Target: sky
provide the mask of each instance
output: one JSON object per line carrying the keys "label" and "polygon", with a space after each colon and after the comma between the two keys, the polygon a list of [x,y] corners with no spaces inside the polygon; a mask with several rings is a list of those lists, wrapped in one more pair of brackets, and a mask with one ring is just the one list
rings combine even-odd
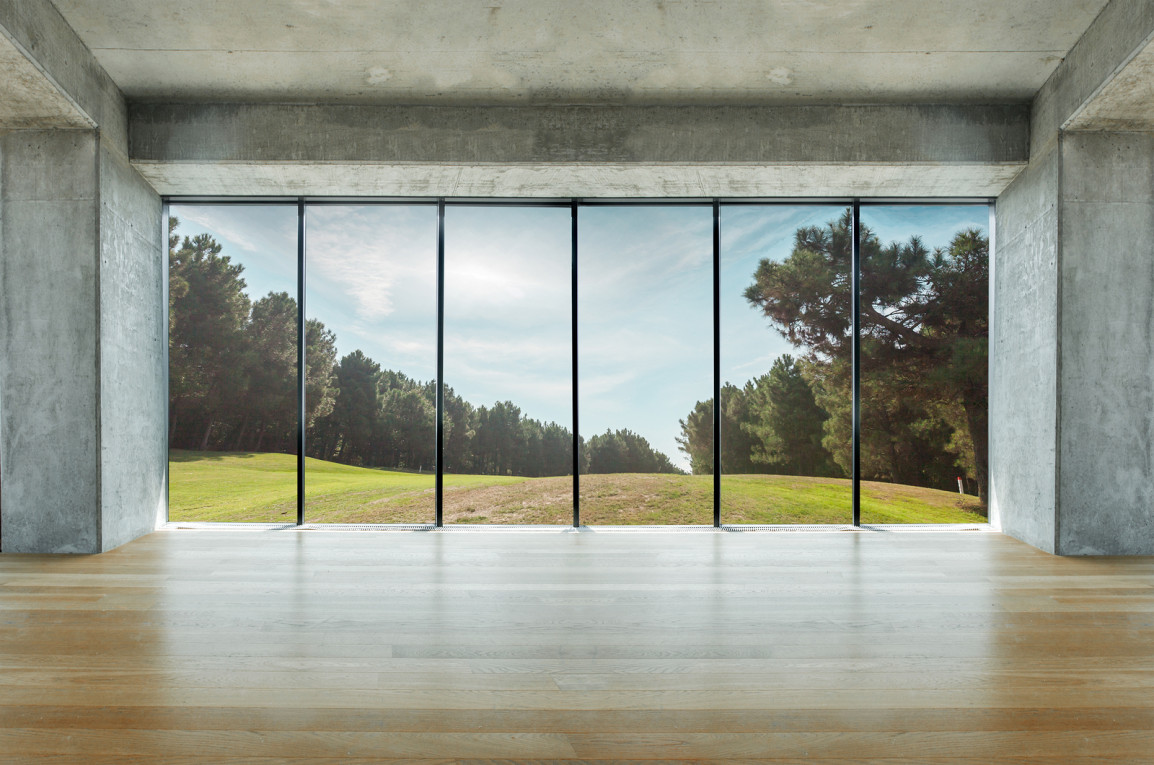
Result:
{"label": "sky", "polygon": [[[588,206],[580,208],[578,282],[580,416],[582,436],[628,427],[685,469],[689,459],[676,448],[680,420],[712,393],[712,217],[708,206]],[[511,399],[529,417],[571,427],[571,225],[569,208],[450,206],[445,211],[445,381],[459,395],[477,406]],[[436,208],[432,205],[311,205],[307,222],[306,312],[337,334],[338,358],[358,348],[382,366],[424,381],[436,377]],[[797,228],[834,221],[844,208],[836,206],[746,205],[721,207],[721,290],[722,380],[739,385],[766,372],[781,353],[800,355],[742,295],[761,259],[787,259]],[[207,232],[223,245],[223,253],[243,265],[248,295],[255,300],[273,291],[296,292],[296,205],[172,205],[181,236]],[[989,227],[987,206],[862,206],[862,221],[886,243],[919,234],[928,247],[946,246],[957,230]]]}

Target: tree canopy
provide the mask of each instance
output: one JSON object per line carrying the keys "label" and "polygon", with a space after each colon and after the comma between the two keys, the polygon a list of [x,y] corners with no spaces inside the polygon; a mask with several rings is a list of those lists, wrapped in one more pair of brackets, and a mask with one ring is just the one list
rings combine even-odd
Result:
{"label": "tree canopy", "polygon": [[[947,248],[929,250],[916,235],[907,241],[883,244],[868,227],[862,226],[860,287],[863,473],[870,478],[948,488],[953,476],[965,472],[973,478],[983,504],[987,493],[987,444],[988,238],[976,229],[957,232]],[[825,225],[798,229],[791,255],[782,262],[762,259],[744,296],[784,337],[805,354],[805,366],[816,404],[826,411],[824,446],[844,469],[848,467],[852,218],[849,212]]]}

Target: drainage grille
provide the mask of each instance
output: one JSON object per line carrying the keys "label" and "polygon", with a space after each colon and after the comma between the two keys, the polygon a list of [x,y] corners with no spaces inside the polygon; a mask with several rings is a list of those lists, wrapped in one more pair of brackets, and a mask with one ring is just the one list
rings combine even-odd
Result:
{"label": "drainage grille", "polygon": [[221,522],[169,522],[160,528],[164,530],[247,530],[273,531],[293,529],[296,525],[292,523],[243,523]]}
{"label": "drainage grille", "polygon": [[169,522],[159,528],[163,530],[270,531],[330,532],[404,532],[467,533],[495,532],[508,533],[671,533],[834,533],[843,532],[866,533],[930,533],[991,532],[995,530],[988,524],[864,524],[858,528],[848,524],[781,525],[763,524],[741,524],[723,525],[719,528],[706,525],[660,526],[582,526],[577,528],[567,525],[467,524],[451,524],[438,529],[432,524],[306,524],[299,527],[290,523]]}

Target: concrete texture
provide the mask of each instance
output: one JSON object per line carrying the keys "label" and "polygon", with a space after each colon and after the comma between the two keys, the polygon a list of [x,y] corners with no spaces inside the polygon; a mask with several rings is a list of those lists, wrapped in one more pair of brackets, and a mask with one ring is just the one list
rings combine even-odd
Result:
{"label": "concrete texture", "polygon": [[1154,38],[1153,34],[1147,40],[1143,49],[1125,64],[1068,123],[1067,129],[1085,131],[1154,131]]}
{"label": "concrete texture", "polygon": [[48,0],[0,0],[0,127],[11,130],[0,135],[0,464],[3,468],[0,551],[9,552],[96,552],[107,550],[153,529],[164,508],[165,318],[160,198],[127,162],[127,115],[122,93]]}
{"label": "concrete texture", "polygon": [[27,57],[6,37],[0,34],[0,72],[4,73],[0,80],[0,129],[92,128],[93,124],[75,105],[72,101],[59,91]]}
{"label": "concrete texture", "polygon": [[0,552],[97,552],[110,549],[153,529],[164,502],[165,438],[164,346],[165,338],[159,198],[119,153],[104,148],[94,130],[12,131],[0,137],[0,463],[3,467],[3,501],[0,507]]}
{"label": "concrete texture", "polygon": [[998,199],[996,209],[996,244],[990,348],[989,453],[991,521],[1016,538],[1050,552],[1055,552],[1057,451],[1058,281],[1058,200],[1059,154],[1055,148],[1032,162]]}
{"label": "concrete texture", "polygon": [[155,163],[134,161],[134,167],[159,193],[173,195],[339,196],[494,197],[554,198],[558,197],[615,198],[706,197],[938,196],[992,197],[1000,193],[1021,170],[1021,165],[898,165],[806,164],[749,166],[669,165],[630,166],[589,164],[489,166],[388,165],[367,163]]}
{"label": "concrete texture", "polygon": [[1103,6],[1106,0],[927,0],[814,2],[810,0],[656,0],[648,2],[535,0],[387,0],[299,0],[265,3],[227,3],[211,0],[159,3],[152,0],[55,0],[67,19],[130,98],[169,100],[502,104],[516,103],[751,104],[771,102],[1017,101],[1030,99]]}
{"label": "concrete texture", "polygon": [[1067,133],[1062,140],[1060,378],[1059,551],[1064,554],[1154,554],[1154,133]]}
{"label": "concrete texture", "polygon": [[[1154,34],[1154,4],[1148,0],[1111,0],[1072,48],[1035,97],[1031,120],[1031,153],[1040,153],[1046,144],[1054,140],[1060,130],[1072,127],[1080,112],[1093,102],[1096,96],[1138,55],[1144,50]],[[1106,115],[1099,111],[1098,118]]]}
{"label": "concrete texture", "polygon": [[161,206],[159,197],[118,152],[100,150],[100,282],[100,385],[101,549],[111,549],[153,530],[158,521],[165,521],[167,446],[166,419],[167,393],[165,372],[167,335],[167,307],[164,300],[163,269],[165,254],[161,232]]}
{"label": "concrete texture", "polygon": [[1063,132],[998,199],[994,318],[991,335],[991,515],[1006,533],[1045,550],[1067,555],[1154,554],[1154,133]]}
{"label": "concrete texture", "polygon": [[[124,150],[127,134],[124,99],[122,93],[50,0],[0,0],[0,37],[26,58],[25,71],[29,64],[42,74],[43,82],[28,87],[41,94],[47,87],[57,91],[53,101],[64,100],[73,105],[77,117],[98,128],[107,144],[115,149]],[[33,112],[42,107],[36,103],[8,103],[0,109],[10,121],[3,127],[20,127],[26,108]],[[0,87],[0,94],[17,91],[10,83]],[[3,80],[8,78],[8,70],[0,70],[4,72]]]}
{"label": "concrete texture", "polygon": [[1154,279],[1154,133],[1103,132],[1117,127],[1151,130],[1151,79],[1154,75],[1154,5],[1146,0],[1111,0],[1034,99],[1031,117],[1031,166],[998,199],[995,308],[991,337],[991,470],[993,509],[1004,531],[1046,550],[1064,554],[1154,554]]}
{"label": "concrete texture", "polygon": [[303,194],[455,196],[637,196],[992,195],[1004,188],[1027,160],[1028,114],[1023,106],[675,107],[417,107],[220,104],[140,105],[130,109],[130,152],[136,166],[162,194]]}
{"label": "concrete texture", "polygon": [[0,549],[5,552],[97,552],[100,548],[99,507],[100,500],[99,431],[97,232],[98,196],[96,165],[97,141],[93,130],[81,131],[20,131],[0,136],[0,394],[0,463],[4,470]]}
{"label": "concrete texture", "polygon": [[698,107],[459,107],[309,106],[236,104],[140,105],[132,107],[130,153],[134,160],[288,162],[409,162],[427,164],[489,164],[570,162],[755,164],[804,162],[949,163],[992,164],[1027,161],[1028,109],[1023,105],[991,106],[902,105],[896,106]]}

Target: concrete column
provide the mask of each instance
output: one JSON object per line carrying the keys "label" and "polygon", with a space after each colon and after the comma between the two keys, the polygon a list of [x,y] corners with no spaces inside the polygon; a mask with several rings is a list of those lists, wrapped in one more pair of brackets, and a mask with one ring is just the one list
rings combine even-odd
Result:
{"label": "concrete column", "polygon": [[1061,140],[1059,263],[1058,487],[1057,548],[1061,554],[1154,554],[1154,133],[1069,132]]}
{"label": "concrete column", "polygon": [[1048,551],[1063,554],[1154,554],[1154,133],[1080,132],[1064,132],[1036,155],[1030,166],[999,198],[991,360],[992,512],[1007,533]]}
{"label": "concrete column", "polygon": [[0,137],[0,477],[0,550],[7,552],[94,552],[101,549],[99,506],[99,380],[97,360],[98,316],[98,190],[96,133],[90,130],[18,131]]}
{"label": "concrete column", "polygon": [[101,552],[154,529],[164,498],[164,319],[159,198],[118,153],[103,146],[97,130],[22,130],[0,135],[0,506],[0,552]]}
{"label": "concrete column", "polygon": [[1058,274],[1057,267],[1059,158],[1056,145],[1035,159],[997,200],[990,349],[990,373],[989,422],[990,520],[1006,533],[1049,552],[1055,552],[1055,527],[1057,452],[1057,366]]}

